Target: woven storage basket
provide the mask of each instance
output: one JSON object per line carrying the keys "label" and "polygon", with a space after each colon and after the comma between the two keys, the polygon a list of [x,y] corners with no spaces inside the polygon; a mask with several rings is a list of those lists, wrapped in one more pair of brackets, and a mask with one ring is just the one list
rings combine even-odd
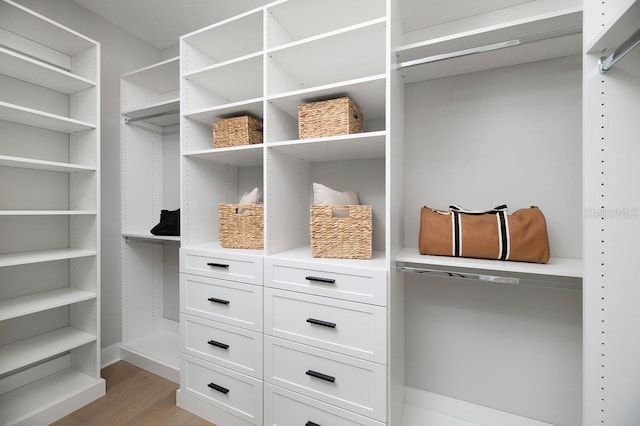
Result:
{"label": "woven storage basket", "polygon": [[310,228],[312,257],[319,258],[369,259],[372,254],[372,207],[367,205],[313,205],[310,211]]}
{"label": "woven storage basket", "polygon": [[220,245],[225,248],[263,249],[263,227],[264,219],[263,206],[254,204],[219,204],[219,235]]}
{"label": "woven storage basket", "polygon": [[304,104],[298,106],[299,139],[342,135],[362,132],[363,128],[362,121],[363,117],[357,106],[347,97],[328,100]]}
{"label": "woven storage basket", "polygon": [[215,121],[213,128],[213,144],[215,148],[229,147],[236,146],[262,143],[263,140],[262,125],[261,121],[251,116],[240,116]]}

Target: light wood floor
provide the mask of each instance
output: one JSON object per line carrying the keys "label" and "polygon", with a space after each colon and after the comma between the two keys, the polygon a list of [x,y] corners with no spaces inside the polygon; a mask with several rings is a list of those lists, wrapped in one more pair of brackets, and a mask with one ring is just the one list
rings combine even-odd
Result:
{"label": "light wood floor", "polygon": [[177,384],[122,361],[101,369],[101,375],[106,381],[106,387],[107,391],[105,396],[54,423],[53,426],[117,426],[121,425],[152,426],[162,425],[171,426],[203,426],[212,424],[175,406],[175,392],[178,388]]}

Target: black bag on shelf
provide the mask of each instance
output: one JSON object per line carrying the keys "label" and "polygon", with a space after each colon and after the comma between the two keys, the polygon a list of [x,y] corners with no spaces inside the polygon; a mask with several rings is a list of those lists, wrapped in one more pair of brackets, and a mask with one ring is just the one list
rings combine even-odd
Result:
{"label": "black bag on shelf", "polygon": [[160,217],[160,222],[152,228],[150,232],[154,235],[173,236],[180,236],[180,209],[172,211],[162,209]]}

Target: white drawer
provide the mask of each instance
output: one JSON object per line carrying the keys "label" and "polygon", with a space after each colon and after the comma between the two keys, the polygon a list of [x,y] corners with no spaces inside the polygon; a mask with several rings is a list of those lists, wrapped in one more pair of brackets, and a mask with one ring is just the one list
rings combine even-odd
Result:
{"label": "white drawer", "polygon": [[263,364],[262,360],[263,346],[263,334],[252,331],[189,315],[183,314],[180,321],[181,331],[181,343],[183,352],[256,378],[262,379]]}
{"label": "white drawer", "polygon": [[307,425],[330,426],[384,426],[385,424],[336,407],[304,396],[276,386],[264,384],[264,426],[302,426]]}
{"label": "white drawer", "polygon": [[215,406],[237,417],[257,425],[262,425],[262,381],[186,355],[181,356],[181,380],[180,387],[181,391]]}
{"label": "white drawer", "polygon": [[263,260],[262,256],[256,256],[224,252],[220,252],[198,249],[180,249],[180,271],[184,273],[194,274],[209,277],[242,282],[258,285],[262,285],[263,265]]}
{"label": "white drawer", "polygon": [[386,419],[386,368],[382,365],[284,340],[265,335],[264,340],[265,359],[264,376],[266,381],[341,408],[382,421]]}
{"label": "white drawer", "polygon": [[386,342],[386,308],[368,304],[358,303],[288,291],[273,289],[265,287],[264,324],[265,333],[275,336],[384,364],[386,360],[387,347]]}
{"label": "white drawer", "polygon": [[318,264],[311,262],[266,258],[264,272],[264,284],[272,287],[347,300],[386,306],[387,302],[387,271],[382,269],[374,269],[360,268],[322,263]]}
{"label": "white drawer", "polygon": [[263,292],[263,287],[235,282],[215,279],[186,274],[180,274],[180,304],[183,312],[239,327],[262,332]]}

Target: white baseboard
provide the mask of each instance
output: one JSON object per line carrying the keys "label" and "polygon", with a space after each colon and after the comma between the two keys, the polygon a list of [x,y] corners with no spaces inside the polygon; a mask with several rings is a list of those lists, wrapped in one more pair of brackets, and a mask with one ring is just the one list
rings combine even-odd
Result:
{"label": "white baseboard", "polygon": [[100,367],[103,368],[121,360],[120,345],[119,343],[105,348],[101,349],[100,360]]}
{"label": "white baseboard", "polygon": [[402,426],[526,426],[552,426],[551,424],[523,417],[475,404],[407,386],[405,390],[405,406],[403,411]]}

